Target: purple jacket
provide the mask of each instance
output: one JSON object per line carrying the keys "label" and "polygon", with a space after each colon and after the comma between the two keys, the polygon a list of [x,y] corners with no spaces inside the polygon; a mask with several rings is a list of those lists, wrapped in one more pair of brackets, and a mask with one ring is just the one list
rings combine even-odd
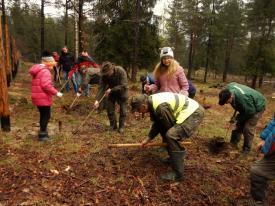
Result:
{"label": "purple jacket", "polygon": [[184,71],[182,67],[179,67],[175,73],[171,78],[168,78],[166,74],[162,75],[157,79],[156,78],[155,84],[150,85],[150,87],[153,92],[154,93],[158,91],[161,92],[170,92],[182,94],[188,96],[188,92],[189,86],[188,81],[185,75]]}
{"label": "purple jacket", "polygon": [[37,64],[33,66],[30,68],[29,73],[32,77],[32,93],[31,95],[33,104],[37,106],[51,106],[53,101],[52,100],[52,96],[56,95],[58,91],[53,87],[52,82],[50,70],[43,64]]}

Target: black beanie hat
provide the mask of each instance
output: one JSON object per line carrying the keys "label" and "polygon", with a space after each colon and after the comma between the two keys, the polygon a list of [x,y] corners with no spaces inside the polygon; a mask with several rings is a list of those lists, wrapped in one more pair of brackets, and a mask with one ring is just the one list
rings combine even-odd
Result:
{"label": "black beanie hat", "polygon": [[228,101],[231,96],[231,92],[227,89],[222,90],[219,94],[219,105],[223,105]]}

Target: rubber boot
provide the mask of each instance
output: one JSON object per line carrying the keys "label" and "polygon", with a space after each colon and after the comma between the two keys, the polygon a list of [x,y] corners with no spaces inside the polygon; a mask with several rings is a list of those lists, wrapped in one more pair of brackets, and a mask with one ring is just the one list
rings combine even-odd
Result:
{"label": "rubber boot", "polygon": [[49,139],[48,132],[46,131],[40,131],[38,135],[38,140],[41,141],[47,141]]}
{"label": "rubber boot", "polygon": [[169,172],[165,174],[161,175],[161,179],[165,180],[174,181],[179,181],[183,180],[184,172],[184,163],[183,158],[185,155],[185,151],[172,151],[171,153],[170,151],[171,166],[173,170],[174,171]]}

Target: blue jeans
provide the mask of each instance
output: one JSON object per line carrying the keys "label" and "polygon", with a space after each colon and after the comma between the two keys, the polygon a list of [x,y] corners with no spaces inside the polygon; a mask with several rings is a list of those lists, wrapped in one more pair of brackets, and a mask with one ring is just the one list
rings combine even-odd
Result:
{"label": "blue jeans", "polygon": [[73,73],[72,77],[72,81],[75,93],[77,93],[79,88],[78,78],[78,74],[74,73]]}
{"label": "blue jeans", "polygon": [[[67,81],[68,79],[68,75],[69,71],[63,71],[64,77],[64,81]],[[67,92],[69,92],[70,88],[70,85],[68,81],[65,87]]]}

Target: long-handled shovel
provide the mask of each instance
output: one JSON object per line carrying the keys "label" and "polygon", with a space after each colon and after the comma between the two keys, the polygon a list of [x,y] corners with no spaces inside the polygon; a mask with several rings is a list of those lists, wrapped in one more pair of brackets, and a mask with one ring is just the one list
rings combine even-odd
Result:
{"label": "long-handled shovel", "polygon": [[80,96],[76,95],[76,96],[73,101],[69,107],[69,111],[71,109],[76,101]]}
{"label": "long-handled shovel", "polygon": [[[76,134],[77,134],[79,130],[87,121],[93,113],[93,112],[95,109],[94,107],[87,116],[82,122],[77,129],[73,131],[72,135],[69,137],[71,137]],[[100,104],[102,100],[103,100],[106,95],[105,92],[104,94],[100,100],[97,102]]]}
{"label": "long-handled shovel", "polygon": [[[121,148],[136,147],[141,147],[141,143],[129,143],[125,144],[109,144],[108,147],[111,148]],[[165,147],[168,145],[165,143],[148,143],[148,144],[144,146],[146,147]],[[180,144],[183,146],[190,145],[193,143],[189,142],[180,142]]]}

